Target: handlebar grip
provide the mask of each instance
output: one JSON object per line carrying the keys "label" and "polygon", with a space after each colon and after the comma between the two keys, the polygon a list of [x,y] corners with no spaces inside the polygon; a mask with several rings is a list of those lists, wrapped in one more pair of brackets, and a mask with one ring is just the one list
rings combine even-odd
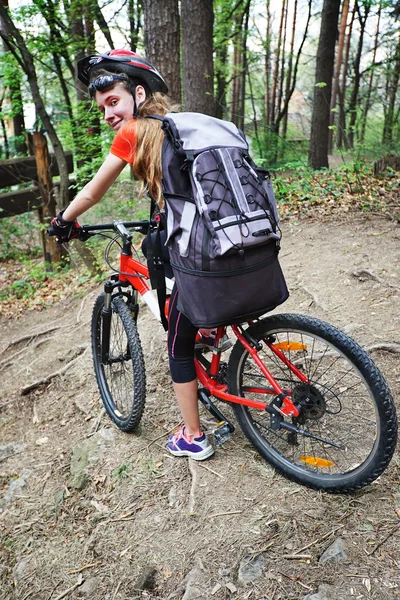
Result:
{"label": "handlebar grip", "polygon": [[56,234],[55,230],[52,228],[47,228],[47,235],[50,236],[55,236]]}

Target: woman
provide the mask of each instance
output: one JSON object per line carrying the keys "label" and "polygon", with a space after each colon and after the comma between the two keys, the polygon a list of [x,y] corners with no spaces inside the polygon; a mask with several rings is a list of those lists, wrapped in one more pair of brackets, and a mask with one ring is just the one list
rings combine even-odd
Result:
{"label": "woman", "polygon": [[[76,236],[77,218],[101,199],[127,164],[132,164],[135,173],[159,207],[163,209],[161,157],[161,149],[164,136],[159,120],[143,118],[152,114],[164,115],[176,109],[166,95],[167,87],[159,72],[146,60],[132,52],[124,50],[114,50],[105,54],[86,57],[78,62],[78,78],[88,86],[90,94],[103,114],[105,120],[117,133],[107,157],[94,177],[77,195],[71,204],[52,221],[59,242],[68,241]],[[194,360],[194,351],[197,329],[177,308],[178,291],[175,285],[171,296],[169,314],[168,349],[171,377],[184,424],[183,428],[169,439],[167,448],[174,456],[188,456],[196,460],[204,460],[213,454],[214,450],[205,434],[201,431],[197,395],[197,381]],[[204,338],[200,343],[202,347],[213,345],[213,339],[209,331],[204,330]]]}

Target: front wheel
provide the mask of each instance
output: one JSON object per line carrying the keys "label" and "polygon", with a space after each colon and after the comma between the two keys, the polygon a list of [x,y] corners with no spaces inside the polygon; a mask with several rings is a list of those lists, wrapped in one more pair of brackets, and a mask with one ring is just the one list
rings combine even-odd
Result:
{"label": "front wheel", "polygon": [[[277,428],[276,420],[267,413],[237,404],[232,404],[241,429],[263,458],[288,478],[308,487],[335,493],[351,492],[372,482],[386,469],[394,453],[397,437],[397,422],[395,406],[385,379],[369,356],[350,338],[334,327],[317,319],[295,314],[283,314],[266,318],[251,326],[247,331],[262,346],[258,355],[280,386],[296,405],[300,412],[298,417],[283,417],[293,431]],[[271,386],[239,341],[232,350],[228,370],[228,382],[230,393],[270,403],[276,395]],[[302,382],[295,374],[296,369],[306,376]],[[307,438],[302,431],[313,436]]]}
{"label": "front wheel", "polygon": [[140,422],[145,405],[146,391],[145,364],[136,323],[129,307],[122,297],[117,296],[112,299],[111,306],[112,310],[110,326],[110,339],[107,358],[103,363],[102,357],[103,322],[102,315],[105,296],[103,292],[96,300],[92,314],[91,331],[92,354],[97,383],[106,412],[119,429],[126,432],[132,432]]}

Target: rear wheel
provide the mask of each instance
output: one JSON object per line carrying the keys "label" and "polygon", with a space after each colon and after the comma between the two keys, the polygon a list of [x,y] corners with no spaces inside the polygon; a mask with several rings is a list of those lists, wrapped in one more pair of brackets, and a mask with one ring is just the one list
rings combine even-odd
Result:
{"label": "rear wheel", "polygon": [[96,300],[92,314],[91,333],[92,351],[95,374],[101,397],[106,411],[112,420],[122,431],[129,432],[134,430],[140,422],[145,404],[146,392],[145,364],[136,323],[130,308],[122,297],[117,296],[111,301],[112,313],[110,327],[110,340],[108,357],[106,362],[102,363],[102,350],[101,346],[103,329],[102,310],[104,306],[105,295],[101,294]]}
{"label": "rear wheel", "polygon": [[[395,407],[388,387],[382,375],[368,355],[351,339],[333,326],[313,318],[300,315],[283,314],[269,317],[258,322],[248,329],[248,333],[263,346],[258,355],[280,386],[301,411],[298,417],[284,417],[284,421],[297,430],[292,432],[277,427],[269,413],[232,403],[240,426],[246,436],[264,458],[285,476],[307,487],[333,492],[349,492],[369,484],[385,470],[394,453],[397,437],[397,421]],[[276,396],[270,384],[238,340],[232,350],[228,371],[229,390],[233,394],[270,403]],[[306,376],[307,382],[300,381],[280,357],[272,352],[268,344],[273,344],[277,350]],[[301,431],[305,431],[315,437],[302,436]]]}

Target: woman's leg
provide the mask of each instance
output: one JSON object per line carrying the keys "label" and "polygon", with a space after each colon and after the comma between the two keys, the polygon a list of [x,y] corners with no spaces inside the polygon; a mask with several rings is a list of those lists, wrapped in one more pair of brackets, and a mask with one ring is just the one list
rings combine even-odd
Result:
{"label": "woman's leg", "polygon": [[170,452],[176,456],[189,456],[197,460],[202,460],[212,455],[214,451],[206,436],[201,432],[197,393],[198,384],[194,362],[194,347],[197,329],[177,308],[177,300],[178,292],[175,284],[172,293],[169,307],[168,332],[168,348],[171,376],[178,403],[184,423],[184,428],[177,434],[170,438],[167,446]]}
{"label": "woman's leg", "polygon": [[200,423],[197,394],[198,386],[197,378],[190,382],[184,383],[179,383],[173,382],[174,389],[177,399],[178,404],[185,426],[185,433],[187,438],[191,441],[195,438],[200,437],[202,434],[200,427]]}

